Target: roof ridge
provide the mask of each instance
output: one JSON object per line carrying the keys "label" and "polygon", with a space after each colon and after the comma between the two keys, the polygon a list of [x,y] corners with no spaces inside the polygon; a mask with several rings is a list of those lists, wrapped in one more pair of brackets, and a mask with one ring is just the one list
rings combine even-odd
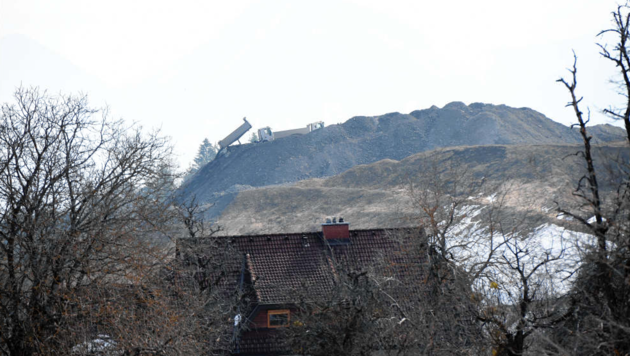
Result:
{"label": "roof ridge", "polygon": [[[282,233],[263,234],[241,235],[229,235],[219,236],[216,238],[256,238],[277,237],[292,236],[296,236],[300,237],[304,235],[315,235],[320,232],[318,231],[312,231],[308,232],[304,232]],[[205,237],[199,237],[202,238],[207,238]]]}
{"label": "roof ridge", "polygon": [[[211,238],[211,237],[220,239],[233,238],[259,238],[276,237],[293,236],[312,235],[316,235],[322,232],[318,230],[316,231],[295,232],[287,233],[278,233],[256,234],[234,235],[212,236],[199,237],[200,239]],[[410,226],[408,227],[380,228],[351,229],[349,230],[352,232],[389,231],[398,231],[402,230],[417,229],[422,227],[420,226]]]}

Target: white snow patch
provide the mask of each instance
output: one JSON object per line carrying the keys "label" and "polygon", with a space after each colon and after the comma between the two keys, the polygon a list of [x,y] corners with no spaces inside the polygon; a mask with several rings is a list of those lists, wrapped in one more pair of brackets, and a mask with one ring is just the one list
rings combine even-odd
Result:
{"label": "white snow patch", "polygon": [[483,207],[469,204],[456,213],[460,221],[447,235],[447,248],[453,259],[469,271],[475,272],[490,259],[490,265],[484,271],[477,287],[486,289],[494,286],[500,299],[505,302],[515,301],[520,295],[522,286],[521,278],[515,267],[519,267],[527,274],[531,274],[529,280],[530,288],[536,288],[538,294],[558,295],[567,292],[574,280],[574,273],[579,267],[583,250],[594,248],[595,240],[592,235],[572,231],[551,223],[543,224],[527,235],[515,233],[502,233],[489,231],[488,227],[472,219],[483,212]]}
{"label": "white snow patch", "polygon": [[[586,221],[589,223],[595,223],[596,221],[596,216],[593,216]],[[602,217],[602,219],[605,223],[606,219]]]}
{"label": "white snow patch", "polygon": [[72,353],[75,354],[100,355],[109,355],[113,356],[117,355],[121,355],[122,353],[116,350],[116,342],[112,340],[108,335],[98,335],[96,339],[82,343],[77,345],[72,348]]}

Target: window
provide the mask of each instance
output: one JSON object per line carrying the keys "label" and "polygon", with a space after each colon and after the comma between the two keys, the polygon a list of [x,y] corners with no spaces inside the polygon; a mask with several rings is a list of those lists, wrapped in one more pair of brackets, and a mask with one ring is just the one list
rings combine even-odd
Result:
{"label": "window", "polygon": [[272,328],[279,327],[285,327],[289,325],[290,315],[290,310],[268,310],[268,327]]}

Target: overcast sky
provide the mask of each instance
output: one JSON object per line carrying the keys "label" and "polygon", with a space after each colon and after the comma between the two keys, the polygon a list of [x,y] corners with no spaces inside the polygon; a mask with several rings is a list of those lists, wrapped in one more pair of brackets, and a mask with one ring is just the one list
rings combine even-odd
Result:
{"label": "overcast sky", "polygon": [[322,120],[329,126],[359,115],[378,115],[396,111],[406,113],[436,105],[440,107],[452,101],[479,102],[532,108],[563,124],[572,122],[571,111],[563,107],[569,96],[555,80],[572,64],[572,49],[579,55],[579,91],[593,112],[595,123],[606,122],[598,112],[618,100],[609,81],[615,69],[598,55],[596,33],[609,26],[616,0],[555,0],[353,1],[132,1],[0,0],[0,102],[10,101],[15,87],[36,85],[53,93],[87,93],[93,106],[109,105],[112,114],[148,128],[158,127],[173,139],[181,166],[186,168],[204,137],[216,143],[240,124],[245,115],[255,128],[266,126],[279,130],[302,127],[311,122]]}

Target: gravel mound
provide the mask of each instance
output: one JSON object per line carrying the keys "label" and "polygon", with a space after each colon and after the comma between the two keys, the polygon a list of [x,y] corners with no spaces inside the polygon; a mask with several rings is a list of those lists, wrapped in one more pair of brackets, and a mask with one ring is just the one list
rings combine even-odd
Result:
{"label": "gravel mound", "polygon": [[[572,144],[581,142],[578,132],[551,120],[542,114],[527,108],[512,108],[507,106],[476,103],[467,106],[460,102],[453,102],[441,108],[433,107],[408,114],[393,113],[372,117],[354,117],[342,124],[329,126],[302,136],[291,136],[271,142],[232,146],[203,168],[179,190],[180,199],[185,200],[195,196],[199,202],[209,204],[220,203],[212,209],[214,217],[221,212],[240,191],[254,188],[291,183],[307,179],[334,176],[358,165],[371,163],[385,159],[401,160],[414,154],[438,148],[460,146],[531,144]],[[610,142],[624,139],[624,130],[608,125],[591,127],[590,131],[594,138],[594,142]]]}

